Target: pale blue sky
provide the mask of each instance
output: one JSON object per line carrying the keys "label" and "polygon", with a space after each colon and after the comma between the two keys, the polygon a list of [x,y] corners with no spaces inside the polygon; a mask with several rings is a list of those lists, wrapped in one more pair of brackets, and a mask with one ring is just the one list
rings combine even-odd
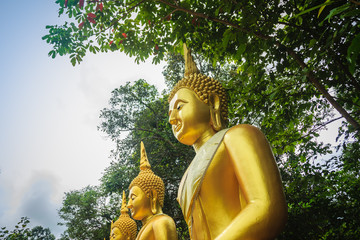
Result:
{"label": "pale blue sky", "polygon": [[45,26],[64,22],[58,18],[56,0],[18,1],[1,1],[0,7],[0,149],[0,227],[5,226],[13,228],[22,216],[29,216],[32,226],[39,225],[51,228],[52,232],[58,236],[64,230],[55,225],[58,221],[57,210],[61,205],[64,192],[81,188],[87,185],[96,185],[104,169],[111,162],[108,158],[112,145],[96,128],[99,122],[98,117],[101,109],[107,106],[111,90],[126,82],[143,78],[160,89],[165,88],[162,73],[162,65],[152,65],[150,61],[145,64],[138,65],[131,59],[120,53],[90,55],[78,66],[72,67],[67,56],[50,59],[47,54],[52,47],[40,38],[47,33]]}

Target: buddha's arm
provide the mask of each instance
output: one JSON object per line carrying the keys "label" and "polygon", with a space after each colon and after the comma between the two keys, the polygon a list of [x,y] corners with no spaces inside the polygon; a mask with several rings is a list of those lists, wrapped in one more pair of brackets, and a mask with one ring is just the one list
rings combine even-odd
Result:
{"label": "buddha's arm", "polygon": [[164,215],[157,219],[156,220],[153,224],[153,229],[155,240],[175,240],[179,239],[177,237],[176,227],[174,222],[173,219],[166,215]]}
{"label": "buddha's arm", "polygon": [[236,239],[270,239],[275,237],[281,230],[286,222],[287,214],[286,202],[284,196],[279,172],[269,145],[264,135],[255,127],[248,125],[239,125],[230,129],[226,134],[224,138],[224,143],[232,164],[239,183],[239,187],[244,195],[247,202],[246,207],[240,211],[230,224],[215,240],[225,239],[227,240]]}

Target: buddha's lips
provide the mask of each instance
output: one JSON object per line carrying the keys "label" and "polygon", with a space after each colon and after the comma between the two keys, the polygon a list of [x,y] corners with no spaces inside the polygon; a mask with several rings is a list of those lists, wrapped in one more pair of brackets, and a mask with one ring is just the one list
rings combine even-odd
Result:
{"label": "buddha's lips", "polygon": [[131,216],[133,217],[134,215],[134,210],[132,209],[130,209]]}
{"label": "buddha's lips", "polygon": [[179,123],[177,123],[174,127],[174,132],[178,132],[181,128],[181,124]]}

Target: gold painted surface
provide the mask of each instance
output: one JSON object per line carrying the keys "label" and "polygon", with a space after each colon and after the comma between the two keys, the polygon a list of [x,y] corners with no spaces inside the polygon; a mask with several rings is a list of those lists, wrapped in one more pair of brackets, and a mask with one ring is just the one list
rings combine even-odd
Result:
{"label": "gold painted surface", "polygon": [[111,240],[127,240],[127,236],[123,235],[120,230],[119,228],[114,228],[111,230],[110,239]]}
{"label": "gold painted surface", "polygon": [[126,198],[125,193],[123,190],[122,204],[121,209],[121,213],[119,217],[115,222],[115,223],[111,222],[111,227],[110,240],[135,240],[137,232],[137,226],[134,220],[129,217],[128,213],[128,209],[126,206]]}
{"label": "gold painted surface", "polygon": [[214,155],[218,148],[219,143],[222,141],[223,137],[227,130],[227,128],[217,133],[206,142],[197,153],[184,175],[180,184],[178,192],[178,201],[183,211],[183,214],[188,225],[191,225],[191,215],[192,205],[194,201],[195,197],[198,193],[200,189],[203,180],[203,176],[209,166]]}
{"label": "gold painted surface", "polygon": [[127,206],[130,210],[132,217],[136,220],[140,220],[143,225],[136,238],[138,240],[161,240],[170,239],[177,240],[177,235],[175,223],[172,218],[162,212],[163,201],[164,197],[164,184],[161,178],[157,176],[152,172],[150,164],[147,158],[143,143],[141,143],[141,150],[140,173],[130,184],[129,200]]}
{"label": "gold painted surface", "polygon": [[[197,192],[193,189],[179,193],[179,200],[183,199],[190,210],[188,215],[184,215],[189,227],[191,239],[198,240],[214,239],[218,240],[245,239],[273,239],[278,235],[286,223],[287,215],[287,208],[282,186],[280,175],[268,142],[259,129],[250,125],[243,124],[232,127],[226,132],[215,153],[200,180],[200,187]],[[197,153],[208,150],[205,143],[209,141],[219,129],[223,128],[221,119],[226,119],[226,116],[221,116],[219,99],[215,94],[209,96],[207,103],[200,99],[191,87],[178,88],[169,101],[169,121],[172,126],[174,136],[183,144],[192,145]],[[187,175],[198,169],[189,167],[182,181],[180,189],[185,186],[195,185],[199,178],[189,179]],[[197,165],[197,161],[189,166]],[[185,214],[187,209],[182,209]]]}

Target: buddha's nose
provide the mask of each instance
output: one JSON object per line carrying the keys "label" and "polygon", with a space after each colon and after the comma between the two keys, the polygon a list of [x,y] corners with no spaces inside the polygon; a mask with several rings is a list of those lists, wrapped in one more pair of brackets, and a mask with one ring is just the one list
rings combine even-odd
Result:
{"label": "buddha's nose", "polygon": [[171,119],[170,117],[169,122],[171,125],[176,125],[176,120],[175,119]]}
{"label": "buddha's nose", "polygon": [[169,117],[169,123],[172,125],[176,125],[177,121],[175,117],[175,111],[172,111]]}

